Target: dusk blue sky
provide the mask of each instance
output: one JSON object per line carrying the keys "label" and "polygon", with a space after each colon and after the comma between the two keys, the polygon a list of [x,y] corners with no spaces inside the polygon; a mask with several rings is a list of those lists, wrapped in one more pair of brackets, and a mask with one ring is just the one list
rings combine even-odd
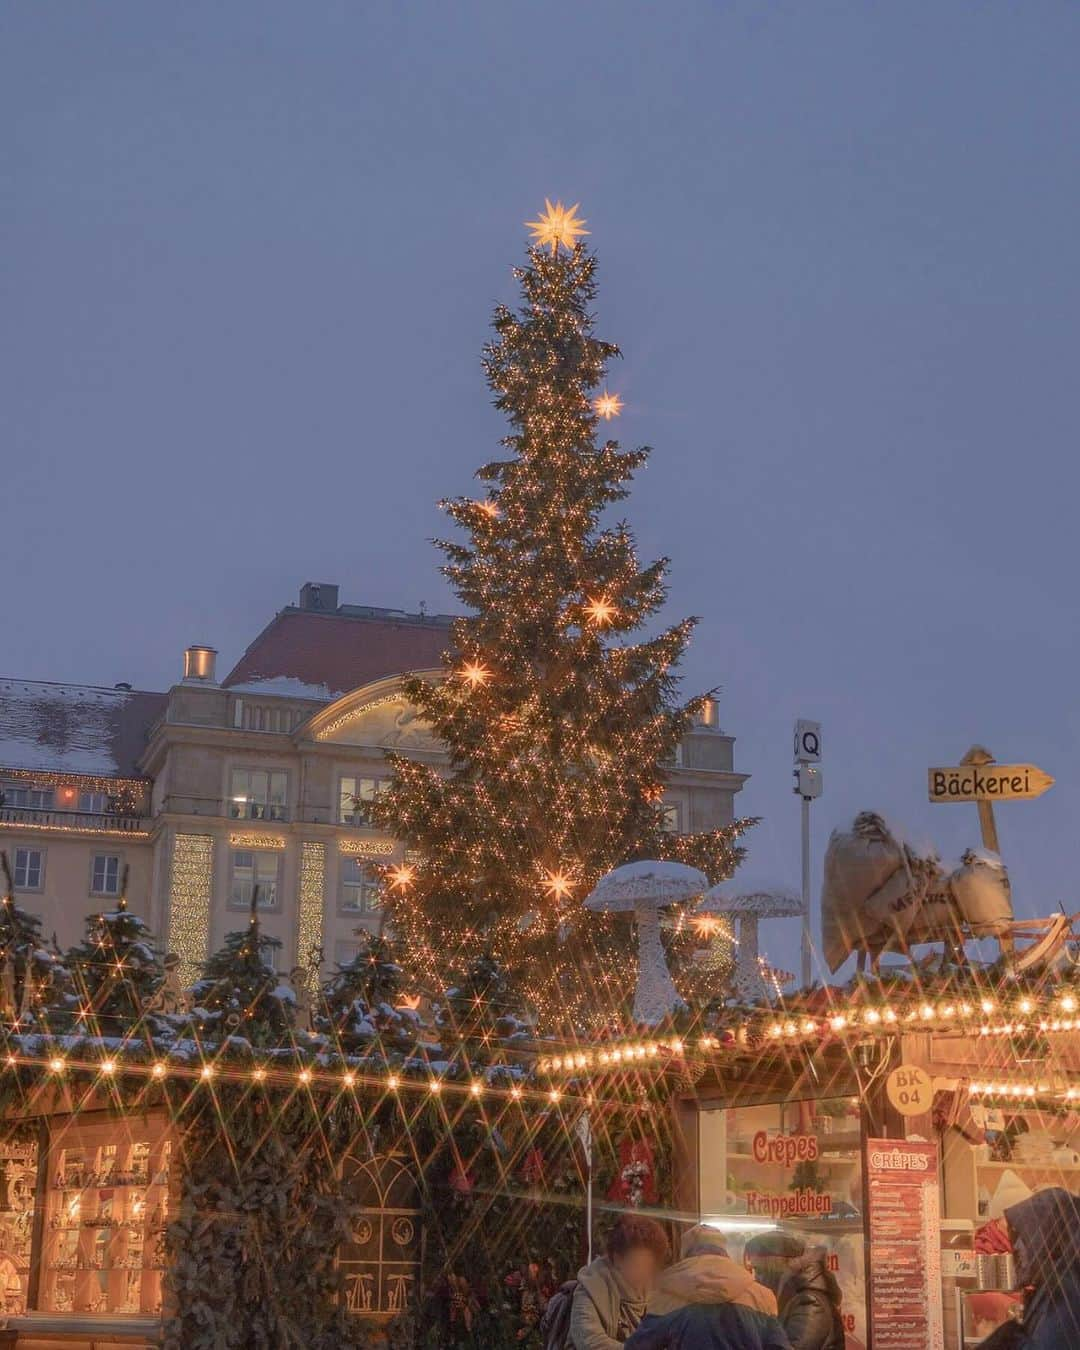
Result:
{"label": "dusk blue sky", "polygon": [[[829,827],[876,806],[949,854],[978,839],[974,807],[930,807],[925,772],[982,740],[1003,760],[1034,760],[1059,780],[1042,801],[999,808],[1002,844],[1022,914],[1080,908],[1074,856],[1080,789],[1076,596],[1080,197],[1080,7],[1073,3],[690,2],[414,3],[183,0],[183,4],[10,2],[0,8],[0,445],[3,455],[3,675],[163,689],[178,676],[185,643],[211,642],[227,665],[304,580],[339,581],[345,601],[448,609],[429,538],[442,528],[435,499],[465,491],[502,433],[478,364],[493,303],[514,298],[511,268],[544,195],[582,204],[600,260],[599,332],[624,348],[609,384],[627,399],[620,439],[655,447],[627,508],[644,556],[672,556],[671,613],[703,616],[685,671],[688,688],[722,685],[721,717],[749,779],[741,807],[766,818],[751,836],[749,872],[798,881],[798,805],[790,789],[791,722],[799,714],[825,723],[825,796],[815,807],[815,874]],[[794,961],[794,924],[768,925],[766,947]]]}

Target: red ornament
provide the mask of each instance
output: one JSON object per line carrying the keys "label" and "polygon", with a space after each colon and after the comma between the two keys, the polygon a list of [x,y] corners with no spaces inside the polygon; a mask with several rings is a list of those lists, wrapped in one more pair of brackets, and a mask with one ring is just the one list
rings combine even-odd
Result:
{"label": "red ornament", "polygon": [[538,1148],[533,1148],[525,1156],[522,1166],[522,1177],[525,1183],[530,1186],[541,1186],[544,1179],[544,1169],[545,1161],[542,1151]]}
{"label": "red ornament", "polygon": [[471,1194],[474,1188],[474,1180],[473,1175],[458,1163],[450,1173],[449,1182],[451,1190],[462,1195]]}

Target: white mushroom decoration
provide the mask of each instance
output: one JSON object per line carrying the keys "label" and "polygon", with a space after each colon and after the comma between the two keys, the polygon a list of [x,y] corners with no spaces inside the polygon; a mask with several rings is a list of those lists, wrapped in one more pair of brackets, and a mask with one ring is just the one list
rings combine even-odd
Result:
{"label": "white mushroom decoration", "polygon": [[764,918],[777,918],[801,916],[803,912],[802,898],[786,887],[729,881],[721,883],[709,890],[693,912],[692,919],[701,931],[709,931],[709,926],[722,917],[738,925],[736,936],[737,948],[733,985],[736,999],[749,1002],[767,998],[774,992],[763,972],[759,948],[759,921]]}
{"label": "white mushroom decoration", "polygon": [[604,875],[585,901],[586,907],[595,912],[633,912],[638,929],[639,947],[639,965],[633,1010],[634,1020],[654,1026],[677,1008],[680,1000],[667,966],[661,938],[659,911],[666,906],[687,902],[702,894],[708,886],[708,879],[701,871],[681,863],[650,860],[626,863]]}

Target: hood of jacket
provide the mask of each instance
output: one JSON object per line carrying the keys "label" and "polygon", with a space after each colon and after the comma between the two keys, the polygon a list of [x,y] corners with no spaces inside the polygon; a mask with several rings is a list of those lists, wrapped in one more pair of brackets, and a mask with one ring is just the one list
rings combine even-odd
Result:
{"label": "hood of jacket", "polygon": [[1015,1248],[1018,1283],[1022,1286],[1032,1286],[1055,1299],[1065,1290],[1073,1298],[1080,1296],[1080,1198],[1061,1188],[1047,1188],[1004,1211]]}
{"label": "hood of jacket", "polygon": [[841,1290],[835,1278],[825,1265],[826,1252],[824,1248],[818,1247],[807,1251],[802,1258],[795,1260],[785,1275],[776,1294],[781,1310],[787,1300],[803,1291],[812,1291],[823,1295],[837,1308],[842,1300]]}
{"label": "hood of jacket", "polygon": [[775,1295],[756,1281],[752,1273],[728,1256],[721,1234],[700,1225],[685,1234],[681,1246],[682,1259],[663,1272],[649,1301],[649,1314],[663,1315],[690,1304],[705,1303],[730,1303],[774,1316],[777,1309]]}

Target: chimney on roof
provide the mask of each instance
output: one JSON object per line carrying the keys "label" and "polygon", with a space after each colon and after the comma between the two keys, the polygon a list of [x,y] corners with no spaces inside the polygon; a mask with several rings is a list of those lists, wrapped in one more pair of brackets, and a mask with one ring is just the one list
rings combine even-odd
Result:
{"label": "chimney on roof", "polygon": [[189,645],[184,652],[184,673],[183,678],[185,682],[213,685],[216,681],[215,677],[216,649],[200,645]]}
{"label": "chimney on roof", "polygon": [[335,584],[307,582],[300,589],[300,609],[304,611],[323,613],[336,613],[338,608],[339,585]]}

